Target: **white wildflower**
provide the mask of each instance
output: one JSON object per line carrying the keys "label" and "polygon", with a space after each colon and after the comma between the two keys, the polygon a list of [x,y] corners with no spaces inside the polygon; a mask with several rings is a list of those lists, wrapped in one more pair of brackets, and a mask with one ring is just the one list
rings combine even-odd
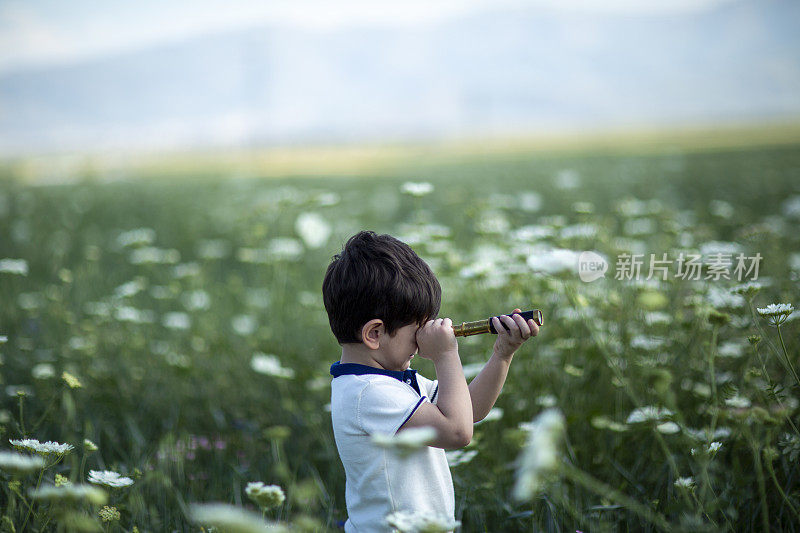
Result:
{"label": "white wildflower", "polygon": [[725,404],[730,407],[737,408],[745,408],[750,407],[751,403],[748,398],[737,395],[732,397],[725,400]]}
{"label": "white wildflower", "polygon": [[191,504],[189,510],[189,516],[196,523],[212,526],[228,533],[262,533],[266,531],[273,532],[289,532],[287,527],[277,524],[270,524],[262,520],[261,516],[252,512],[228,504],[216,503],[207,504]]}
{"label": "white wildflower", "polygon": [[188,330],[191,326],[191,318],[187,313],[181,312],[171,312],[165,314],[162,320],[162,324],[167,328],[171,329]]}
{"label": "white wildflower", "polygon": [[32,368],[31,373],[33,378],[43,380],[53,378],[55,375],[55,369],[52,364],[46,363],[41,363],[36,365]]}
{"label": "white wildflower", "polygon": [[580,254],[574,250],[555,248],[548,248],[536,247],[526,261],[527,265],[535,272],[541,272],[549,274],[555,274],[561,272],[576,272],[578,268],[578,261]]}
{"label": "white wildflower", "polygon": [[691,477],[680,477],[674,481],[674,485],[679,488],[691,490],[695,487],[695,480]]}
{"label": "white wildflower", "polygon": [[792,304],[770,304],[764,308],[756,308],[759,315],[766,318],[770,324],[776,326],[781,324],[787,320],[794,310]]}
{"label": "white wildflower", "polygon": [[445,515],[428,512],[411,513],[402,511],[395,511],[385,517],[386,523],[395,530],[404,533],[444,533],[449,532],[460,526],[460,522],[453,519]]}
{"label": "white wildflower", "polygon": [[722,447],[722,443],[718,442],[719,441],[715,441],[710,443],[708,447],[708,451],[711,455],[715,453]]}
{"label": "white wildflower", "polygon": [[88,503],[99,506],[105,504],[107,500],[107,494],[101,489],[87,485],[70,483],[59,486],[46,486],[36,489],[32,489],[28,492],[34,500],[39,500],[53,502],[76,503]]}
{"label": "white wildflower", "polygon": [[116,242],[119,247],[123,247],[135,245],[148,245],[154,243],[156,236],[156,231],[150,228],[138,228],[121,233],[117,237]]}
{"label": "white wildflower", "polygon": [[680,428],[676,422],[668,421],[657,425],[656,429],[661,433],[666,434],[674,434],[680,432]]}
{"label": "white wildflower", "polygon": [[63,455],[71,451],[75,448],[69,444],[62,444],[52,441],[48,441],[44,443],[40,443],[37,439],[31,439],[13,440],[9,440],[11,445],[18,449],[22,449],[44,455]]}
{"label": "white wildflower", "polygon": [[191,291],[181,294],[181,300],[184,306],[189,310],[204,310],[209,308],[211,303],[211,299],[208,293],[205,290],[200,289]]}
{"label": "white wildflower", "polygon": [[30,456],[8,451],[0,451],[0,469],[9,472],[17,474],[23,474],[37,471],[45,466],[43,458],[39,456]]}
{"label": "white wildflower", "polygon": [[668,409],[654,406],[647,406],[634,409],[629,415],[626,421],[627,424],[662,420],[673,415],[673,412]]}
{"label": "white wildflower", "polygon": [[137,323],[151,323],[155,322],[155,312],[148,310],[142,310],[128,306],[122,306],[114,309],[114,318],[119,321]]}
{"label": "white wildflower", "polygon": [[484,422],[498,420],[502,419],[504,412],[502,408],[493,407],[482,420],[475,424],[480,424]]}
{"label": "white wildflower", "polygon": [[149,247],[139,248],[132,251],[129,257],[129,262],[136,265],[141,264],[177,264],[180,260],[180,254],[178,250],[174,249],[164,249],[147,246]]}
{"label": "white wildflower", "polygon": [[519,459],[520,464],[517,470],[515,485],[513,491],[514,498],[520,501],[530,499],[542,489],[546,479],[557,471],[559,462],[558,453],[559,446],[565,432],[565,420],[563,414],[555,408],[544,410],[533,422],[529,432],[528,441]]}
{"label": "white wildflower", "polygon": [[200,265],[196,262],[190,262],[186,263],[179,264],[173,267],[173,278],[180,279],[192,277],[197,277],[200,275],[201,271]]}
{"label": "white wildflower", "polygon": [[452,467],[469,462],[478,454],[478,450],[450,450],[445,452],[446,458],[450,467]]}
{"label": "white wildflower", "polygon": [[257,373],[284,378],[293,378],[295,375],[294,369],[283,367],[279,359],[275,355],[256,352],[251,359],[251,368]]}
{"label": "white wildflower", "polygon": [[557,400],[555,396],[551,394],[543,395],[537,397],[535,401],[537,405],[547,408],[551,407],[555,407],[557,403]]}
{"label": "white wildflower", "polygon": [[565,190],[570,190],[578,188],[580,185],[580,176],[578,172],[572,169],[562,169],[557,173],[555,180],[555,186],[560,189]]}
{"label": "white wildflower", "polygon": [[138,293],[144,289],[146,285],[146,281],[144,278],[138,277],[119,286],[114,289],[114,296],[118,298],[123,298],[132,296]]}
{"label": "white wildflower", "polygon": [[401,187],[401,191],[402,193],[417,197],[421,197],[431,193],[434,189],[433,184],[426,182],[404,182]]}
{"label": "white wildflower", "polygon": [[296,261],[303,255],[303,247],[299,240],[291,238],[275,238],[270,241],[267,250],[269,255],[272,260],[279,260]]}
{"label": "white wildflower", "polygon": [[262,482],[249,482],[245,489],[247,496],[262,509],[267,509],[281,505],[285,499],[285,494],[281,487],[277,485],[266,485]]}
{"label": "white wildflower", "polygon": [[135,482],[131,478],[122,476],[118,473],[113,471],[104,471],[90,470],[87,480],[91,483],[116,488],[126,487],[131,485]]}
{"label": "white wildflower", "polygon": [[0,272],[27,276],[29,270],[27,261],[23,259],[15,259],[5,258],[0,260]]}
{"label": "white wildflower", "polygon": [[406,456],[411,454],[426,447],[436,438],[437,434],[435,428],[428,426],[414,427],[398,431],[395,435],[388,435],[381,433],[374,433],[371,437],[372,442],[380,447],[393,450],[401,456]]}
{"label": "white wildflower", "polygon": [[331,234],[332,230],[331,225],[322,217],[315,213],[301,213],[297,218],[295,224],[295,229],[297,233],[302,239],[307,247],[313,249],[319,248],[327,242]]}
{"label": "white wildflower", "polygon": [[235,316],[231,319],[231,326],[235,332],[241,335],[249,335],[253,333],[257,326],[255,318],[250,315],[243,314]]}
{"label": "white wildflower", "polygon": [[197,247],[197,252],[198,256],[204,259],[221,259],[226,257],[230,254],[231,246],[227,241],[220,239],[199,240]]}

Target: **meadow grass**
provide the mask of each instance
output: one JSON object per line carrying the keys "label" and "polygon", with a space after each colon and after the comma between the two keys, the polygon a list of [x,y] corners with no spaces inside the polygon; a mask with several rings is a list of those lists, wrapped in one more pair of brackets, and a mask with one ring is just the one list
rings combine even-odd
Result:
{"label": "meadow grass", "polygon": [[[13,448],[9,440],[34,439],[74,445],[65,454],[44,452],[45,467],[1,468],[3,525],[42,531],[63,527],[132,531],[200,530],[190,518],[194,504],[222,502],[295,530],[334,530],[345,517],[344,476],[330,426],[330,366],[341,354],[327,324],[320,288],[326,265],[347,238],[361,228],[390,233],[408,242],[431,266],[444,287],[441,315],[469,321],[521,307],[542,309],[546,326],[516,354],[505,386],[490,419],[478,424],[467,455],[450,454],[456,493],[456,516],[465,531],[799,530],[800,519],[800,442],[796,372],[800,342],[795,313],[777,327],[757,311],[773,303],[798,304],[800,262],[800,148],[791,145],[754,148],[536,154],[519,153],[396,160],[392,163],[283,177],[223,173],[222,167],[196,174],[150,169],[146,177],[96,174],[62,184],[31,182],[15,170],[0,181],[0,332],[2,360],[2,451]],[[762,255],[756,286],[741,287],[746,279],[716,279],[707,263],[696,281],[676,278],[674,263],[667,278],[615,279],[615,262],[623,253],[668,254],[673,261],[681,253]],[[513,495],[532,420],[547,408],[563,413],[566,430],[557,450],[559,467],[546,473],[536,491],[521,501]],[[583,283],[567,259],[586,249],[606,255],[611,266],[604,279]],[[461,359],[473,371],[491,355],[492,337],[460,339]],[[266,509],[247,496],[248,483],[281,486],[286,499]],[[433,364],[415,357],[414,368],[433,380]],[[431,193],[409,194],[408,182],[432,184]],[[39,491],[70,480],[73,493]],[[114,472],[133,484],[106,485]]]}

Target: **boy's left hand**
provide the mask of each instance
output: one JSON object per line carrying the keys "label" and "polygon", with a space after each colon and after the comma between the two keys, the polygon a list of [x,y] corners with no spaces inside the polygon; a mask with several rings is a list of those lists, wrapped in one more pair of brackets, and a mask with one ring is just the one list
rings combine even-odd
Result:
{"label": "boy's left hand", "polygon": [[496,316],[492,320],[495,329],[499,334],[494,346],[494,352],[500,357],[507,360],[511,359],[516,351],[524,342],[530,338],[538,335],[539,327],[533,319],[525,320],[518,314],[522,310],[518,308],[513,311],[512,316],[502,315],[499,320]]}

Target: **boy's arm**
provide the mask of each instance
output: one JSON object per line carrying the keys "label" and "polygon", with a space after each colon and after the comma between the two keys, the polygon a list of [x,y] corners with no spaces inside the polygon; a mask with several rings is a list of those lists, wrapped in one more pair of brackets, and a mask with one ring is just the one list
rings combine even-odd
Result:
{"label": "boy's arm", "polygon": [[498,334],[498,338],[494,346],[493,353],[490,359],[478,375],[473,379],[468,388],[471,399],[473,416],[473,422],[478,422],[484,418],[495,404],[506,379],[511,361],[516,350],[529,338],[538,334],[538,325],[531,319],[526,322],[519,314],[520,310],[516,308],[512,317],[504,315],[500,318],[508,329],[502,327],[498,319],[494,318],[494,326]]}
{"label": "boy's arm", "polygon": [[447,449],[454,449],[466,446],[471,440],[473,432],[472,423],[473,418],[469,390],[464,376],[457,345],[450,318],[431,320],[417,332],[417,336],[420,356],[433,360],[435,366],[439,387],[437,404],[423,403],[403,425],[401,429],[413,427],[430,426],[436,429],[438,437],[429,445]]}

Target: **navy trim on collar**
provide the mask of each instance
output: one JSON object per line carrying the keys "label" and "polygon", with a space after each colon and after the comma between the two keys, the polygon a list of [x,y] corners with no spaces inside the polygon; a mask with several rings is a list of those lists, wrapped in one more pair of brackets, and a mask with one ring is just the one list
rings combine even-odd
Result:
{"label": "navy trim on collar", "polygon": [[417,371],[410,368],[404,371],[396,371],[383,369],[357,363],[342,363],[338,361],[332,364],[330,368],[330,373],[334,378],[343,375],[353,374],[356,375],[371,374],[386,375],[408,384],[413,387],[416,392],[421,395],[416,376]]}

